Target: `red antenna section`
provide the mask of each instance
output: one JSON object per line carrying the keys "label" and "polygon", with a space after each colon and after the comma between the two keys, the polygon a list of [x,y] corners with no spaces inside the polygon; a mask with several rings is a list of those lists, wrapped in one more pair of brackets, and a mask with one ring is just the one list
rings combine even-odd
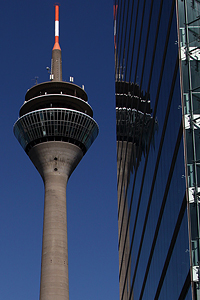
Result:
{"label": "red antenna section", "polygon": [[56,49],[61,50],[59,43],[59,4],[55,4],[55,43],[53,49],[54,50]]}

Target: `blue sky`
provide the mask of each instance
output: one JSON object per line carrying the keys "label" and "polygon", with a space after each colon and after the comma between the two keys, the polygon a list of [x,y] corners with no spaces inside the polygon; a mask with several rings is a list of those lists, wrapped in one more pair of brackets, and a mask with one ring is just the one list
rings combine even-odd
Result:
{"label": "blue sky", "polygon": [[[69,77],[73,75],[75,84],[84,85],[91,105],[94,111],[94,119],[98,122],[100,129],[99,136],[70,178],[67,190],[69,267],[70,300],[88,299],[103,300],[118,299],[119,295],[118,286],[117,217],[116,164],[114,76],[113,25],[113,5],[112,1],[103,0],[99,1],[90,0],[82,1],[78,0],[68,1],[60,0],[60,43],[62,51],[63,69],[63,80],[69,81]],[[45,0],[25,1],[11,1],[2,1],[0,14],[1,32],[1,143],[0,149],[1,161],[0,235],[0,299],[9,300],[34,300],[39,298],[40,271],[42,242],[43,208],[44,189],[42,180],[34,167],[14,136],[12,130],[25,96],[27,89],[34,85],[36,75],[39,83],[48,80],[47,66],[50,67],[51,53],[54,42],[54,1]]]}

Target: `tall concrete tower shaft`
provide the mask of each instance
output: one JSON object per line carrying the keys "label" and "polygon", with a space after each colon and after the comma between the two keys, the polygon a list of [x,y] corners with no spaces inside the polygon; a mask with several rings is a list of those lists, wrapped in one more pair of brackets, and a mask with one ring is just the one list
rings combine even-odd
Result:
{"label": "tall concrete tower shaft", "polygon": [[83,89],[73,83],[62,82],[62,73],[61,52],[58,37],[59,6],[55,5],[55,43],[52,52],[52,62],[51,81],[38,84],[28,90],[25,97],[25,101],[20,110],[18,119],[14,126],[14,133],[19,142],[33,163],[43,179],[45,191],[42,256],[40,292],[40,300],[69,300],[68,265],[67,227],[66,204],[66,188],[69,177],[93,142],[98,134],[98,126],[93,117],[93,111],[87,101],[87,94]]}

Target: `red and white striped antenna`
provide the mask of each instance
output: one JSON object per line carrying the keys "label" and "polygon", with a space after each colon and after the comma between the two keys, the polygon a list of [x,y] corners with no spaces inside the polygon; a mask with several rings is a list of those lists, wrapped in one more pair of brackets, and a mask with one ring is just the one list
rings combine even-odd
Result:
{"label": "red and white striped antenna", "polygon": [[59,8],[60,4],[57,3],[53,6],[55,6],[55,43],[53,49],[54,50],[56,49],[61,50],[59,43]]}
{"label": "red and white striped antenna", "polygon": [[56,3],[54,6],[55,6],[55,41],[54,46],[52,50],[51,69],[50,80],[55,81],[62,81],[62,66],[61,49],[59,43],[59,7],[60,5]]}

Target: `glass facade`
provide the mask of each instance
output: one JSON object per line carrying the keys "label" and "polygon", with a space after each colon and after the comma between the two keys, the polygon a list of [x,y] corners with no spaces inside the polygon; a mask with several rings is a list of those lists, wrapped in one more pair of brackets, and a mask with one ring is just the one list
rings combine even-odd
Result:
{"label": "glass facade", "polygon": [[114,9],[115,76],[116,80],[116,110],[118,197],[119,259],[120,300],[143,299],[200,299],[199,292],[199,200],[198,176],[200,168],[198,154],[200,148],[199,135],[199,90],[199,69],[198,60],[200,59],[199,40],[200,1],[162,0],[115,0]]}
{"label": "glass facade", "polygon": [[200,130],[200,81],[199,67],[200,53],[200,4],[197,0],[192,2],[186,1],[177,1],[178,22],[179,51],[181,75],[181,87],[182,105],[183,119],[184,135],[185,157],[186,176],[187,178],[186,185],[189,225],[190,256],[193,289],[194,295],[197,294],[197,298],[200,299],[199,282],[200,243],[199,227],[200,175],[199,171],[200,169],[200,142],[199,144]]}

